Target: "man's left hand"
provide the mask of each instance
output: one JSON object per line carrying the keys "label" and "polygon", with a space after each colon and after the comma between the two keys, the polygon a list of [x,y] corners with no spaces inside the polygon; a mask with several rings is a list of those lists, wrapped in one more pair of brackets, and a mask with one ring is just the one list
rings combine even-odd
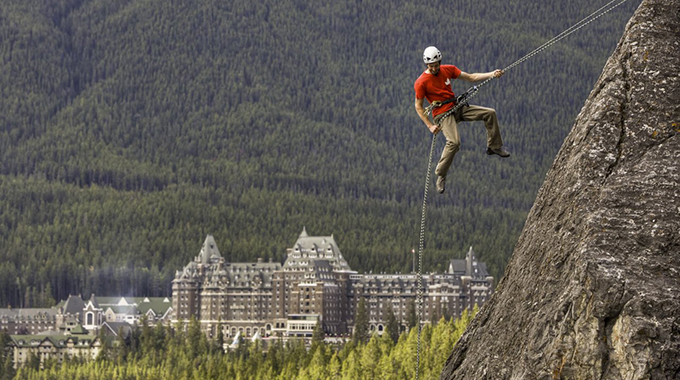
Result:
{"label": "man's left hand", "polygon": [[499,69],[498,69],[493,72],[493,77],[496,78],[500,78],[504,73],[504,71]]}

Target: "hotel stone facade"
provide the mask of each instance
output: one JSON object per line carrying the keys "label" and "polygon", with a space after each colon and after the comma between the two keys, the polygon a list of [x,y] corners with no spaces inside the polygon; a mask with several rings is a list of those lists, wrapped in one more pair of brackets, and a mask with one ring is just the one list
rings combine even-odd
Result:
{"label": "hotel stone facade", "polygon": [[[352,332],[356,310],[361,298],[365,298],[371,331],[383,332],[389,305],[405,330],[408,310],[416,298],[416,274],[360,274],[349,267],[332,236],[309,236],[304,229],[293,247],[288,249],[286,261],[282,264],[276,262],[228,263],[222,256],[213,237],[208,235],[200,252],[183,270],[177,272],[172,285],[173,293],[172,297],[173,323],[190,320],[192,316],[199,320],[207,336],[214,336],[221,328],[225,337],[310,337],[317,323],[321,323],[326,334],[341,336]],[[471,247],[464,260],[451,260],[447,273],[424,273],[423,322],[434,320],[444,315],[458,317],[465,309],[484,304],[493,291],[493,278],[488,274],[485,264],[477,261]]]}

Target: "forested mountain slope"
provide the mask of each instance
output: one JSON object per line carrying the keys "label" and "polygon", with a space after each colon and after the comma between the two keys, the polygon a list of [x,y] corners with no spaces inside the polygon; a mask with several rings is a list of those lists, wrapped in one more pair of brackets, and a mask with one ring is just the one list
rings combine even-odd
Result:
{"label": "forested mountain slope", "polygon": [[[417,245],[420,209],[430,135],[413,111],[413,82],[422,70],[422,49],[432,43],[442,50],[445,60],[470,73],[504,67],[601,6],[584,0],[550,2],[504,1],[452,2],[298,1],[60,0],[5,0],[0,9],[0,305],[31,306],[74,293],[167,295],[174,272],[194,256],[206,234],[212,233],[229,261],[246,261],[261,257],[281,260],[304,226],[313,235],[333,234],[352,268],[361,271],[410,271],[410,250]],[[506,146],[514,155],[506,161],[484,155],[484,126],[472,123],[461,127],[463,146],[455,161],[444,195],[431,195],[428,219],[426,270],[443,270],[450,258],[459,257],[471,245],[497,278],[501,275],[542,179],[579,109],[637,4],[631,2],[487,86],[474,102],[497,108]],[[453,85],[458,93],[469,87],[463,82]]]}

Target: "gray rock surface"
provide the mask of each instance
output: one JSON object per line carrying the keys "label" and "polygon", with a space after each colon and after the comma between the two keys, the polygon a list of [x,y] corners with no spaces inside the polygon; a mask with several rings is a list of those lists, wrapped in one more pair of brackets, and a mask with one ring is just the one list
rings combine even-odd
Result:
{"label": "gray rock surface", "polygon": [[628,24],[626,30],[565,141],[537,197],[503,278],[491,300],[486,303],[448,359],[440,379],[680,379],[680,0],[644,0]]}

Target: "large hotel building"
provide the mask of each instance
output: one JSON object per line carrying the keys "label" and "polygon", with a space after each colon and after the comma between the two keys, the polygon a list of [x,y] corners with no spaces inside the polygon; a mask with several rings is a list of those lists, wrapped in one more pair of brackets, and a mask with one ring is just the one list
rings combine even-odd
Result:
{"label": "large hotel building", "polygon": [[[417,291],[416,274],[360,274],[349,267],[332,236],[309,236],[304,229],[293,246],[287,250],[287,260],[282,264],[276,262],[228,263],[222,256],[213,237],[208,235],[199,254],[175,276],[172,286],[173,323],[190,320],[192,316],[199,320],[204,331],[209,336],[214,336],[221,328],[225,337],[310,337],[317,323],[321,323],[326,334],[341,336],[352,333],[356,311],[360,300],[364,298],[369,318],[370,330],[382,333],[386,323],[389,306],[404,330],[407,324],[407,310],[413,305]],[[489,276],[485,264],[477,261],[471,247],[464,260],[451,260],[446,273],[423,274],[423,322],[434,320],[442,316],[458,316],[467,308],[483,304],[493,292],[493,278]]]}

